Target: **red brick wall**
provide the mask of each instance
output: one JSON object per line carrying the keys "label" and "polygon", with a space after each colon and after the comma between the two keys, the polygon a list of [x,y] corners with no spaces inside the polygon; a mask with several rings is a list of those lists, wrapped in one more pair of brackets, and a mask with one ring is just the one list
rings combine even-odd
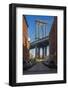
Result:
{"label": "red brick wall", "polygon": [[29,60],[29,56],[28,43],[28,28],[26,23],[25,16],[23,16],[23,59],[25,60]]}
{"label": "red brick wall", "polygon": [[[54,20],[50,33],[49,38],[49,43],[50,47],[49,52],[51,57],[52,55],[53,58],[51,59],[53,59],[55,63],[57,63],[56,58],[55,59],[56,55],[57,50],[56,52],[57,48],[57,17],[55,17]],[[54,55],[55,56],[53,56],[53,55]]]}

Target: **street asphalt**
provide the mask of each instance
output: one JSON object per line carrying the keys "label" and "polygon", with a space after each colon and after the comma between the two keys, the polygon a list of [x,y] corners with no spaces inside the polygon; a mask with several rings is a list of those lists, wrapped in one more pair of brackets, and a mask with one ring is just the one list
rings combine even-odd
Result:
{"label": "street asphalt", "polygon": [[43,62],[39,62],[37,63],[32,67],[28,69],[23,71],[24,76],[25,75],[32,74],[46,74],[53,73],[57,73],[56,67],[54,70],[54,68],[50,68],[42,63]]}

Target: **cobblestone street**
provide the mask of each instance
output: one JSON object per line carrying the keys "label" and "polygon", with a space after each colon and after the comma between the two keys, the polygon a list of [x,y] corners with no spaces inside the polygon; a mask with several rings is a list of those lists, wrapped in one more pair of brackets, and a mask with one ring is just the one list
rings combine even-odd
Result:
{"label": "cobblestone street", "polygon": [[50,68],[42,63],[43,62],[39,62],[32,67],[27,70],[24,70],[24,74],[23,72],[24,75],[31,74],[44,74],[47,73],[45,74],[52,73],[57,73],[57,70],[52,68]]}

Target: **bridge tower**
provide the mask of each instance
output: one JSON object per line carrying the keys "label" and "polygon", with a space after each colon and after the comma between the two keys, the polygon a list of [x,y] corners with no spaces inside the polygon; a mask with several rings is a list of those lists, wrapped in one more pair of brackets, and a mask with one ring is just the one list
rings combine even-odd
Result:
{"label": "bridge tower", "polygon": [[[46,29],[47,23],[42,20],[36,20],[35,23],[35,41],[44,39],[45,37],[46,39]],[[35,50],[35,58],[38,58],[36,59],[43,58],[41,59],[45,58],[47,50],[47,48],[46,48],[44,43],[43,42],[43,46],[41,46],[37,44],[36,43]],[[42,51],[42,56],[41,54]]]}

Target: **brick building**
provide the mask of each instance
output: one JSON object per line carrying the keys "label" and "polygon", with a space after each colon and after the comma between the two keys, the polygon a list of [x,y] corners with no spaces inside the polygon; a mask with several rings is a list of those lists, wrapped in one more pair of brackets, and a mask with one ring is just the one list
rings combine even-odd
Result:
{"label": "brick building", "polygon": [[24,61],[28,61],[29,59],[29,48],[28,35],[28,26],[25,16],[23,14],[23,59]]}
{"label": "brick building", "polygon": [[49,47],[50,45],[49,50],[50,56],[50,60],[54,61],[55,65],[57,65],[57,57],[56,56],[57,52],[56,54],[57,50],[57,17],[54,17],[54,21],[52,25],[52,26],[49,37],[50,37],[49,40]]}

